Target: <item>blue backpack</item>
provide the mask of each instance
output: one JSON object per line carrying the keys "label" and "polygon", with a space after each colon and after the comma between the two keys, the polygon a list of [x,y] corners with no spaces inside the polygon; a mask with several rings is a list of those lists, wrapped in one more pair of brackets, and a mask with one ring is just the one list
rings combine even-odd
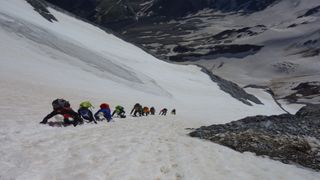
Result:
{"label": "blue backpack", "polygon": [[83,108],[79,110],[79,114],[85,119],[90,119],[90,115],[91,113],[89,109],[87,109]]}

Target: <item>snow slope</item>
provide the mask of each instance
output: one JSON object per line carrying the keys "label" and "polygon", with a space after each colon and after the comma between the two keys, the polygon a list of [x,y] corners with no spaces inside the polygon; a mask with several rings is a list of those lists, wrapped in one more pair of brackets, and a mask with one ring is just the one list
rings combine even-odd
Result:
{"label": "snow slope", "polygon": [[[52,9],[49,10],[59,21],[51,24],[35,12],[31,6],[22,0],[0,0],[0,83],[0,111],[1,115],[0,138],[0,179],[236,179],[318,179],[320,175],[313,171],[277,162],[248,153],[241,154],[222,146],[188,137],[186,128],[225,122],[256,114],[279,114],[283,112],[264,91],[255,91],[257,95],[265,105],[247,106],[225,93],[195,66],[179,66],[160,61],[140,49],[117,38],[97,28]],[[111,123],[88,124],[80,127],[54,128],[38,124],[51,109],[50,104],[55,97],[63,97],[69,100],[75,109],[82,100],[90,100],[97,106],[102,102],[107,102],[113,107],[119,104],[124,105],[128,112],[134,103],[139,102],[147,106],[155,106],[158,111],[161,107],[176,108],[178,115],[163,117],[158,116],[139,118],[116,119]]]}

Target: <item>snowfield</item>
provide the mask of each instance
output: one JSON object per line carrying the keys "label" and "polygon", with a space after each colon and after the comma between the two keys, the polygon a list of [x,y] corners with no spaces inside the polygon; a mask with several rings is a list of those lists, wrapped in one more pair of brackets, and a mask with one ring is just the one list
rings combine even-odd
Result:
{"label": "snowfield", "polygon": [[[0,180],[19,179],[78,179],[227,179],[241,179],[245,180],[256,179],[306,179],[313,180],[320,178],[320,174],[311,170],[274,161],[267,158],[258,157],[251,153],[240,153],[219,145],[187,136],[188,129],[206,125],[229,122],[251,115],[263,114],[267,115],[284,113],[266,92],[256,90],[252,91],[264,104],[250,107],[233,98],[223,91],[195,66],[185,66],[170,64],[159,60],[130,44],[93,26],[50,8],[49,10],[59,21],[51,23],[42,17],[24,0],[0,0],[0,114]],[[158,113],[161,107],[177,108],[177,116],[153,116],[138,118],[115,119],[110,123],[87,124],[77,127],[55,128],[39,124],[43,117],[51,111],[51,101],[59,97],[67,98],[75,110],[81,101],[90,100],[97,108],[101,102],[108,102],[112,108],[121,103],[128,113],[137,101],[146,106],[155,106]]]}

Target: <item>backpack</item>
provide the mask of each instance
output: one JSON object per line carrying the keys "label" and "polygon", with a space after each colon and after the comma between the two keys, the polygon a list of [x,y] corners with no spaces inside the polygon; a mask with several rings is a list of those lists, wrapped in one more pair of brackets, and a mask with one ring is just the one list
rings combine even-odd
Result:
{"label": "backpack", "polygon": [[85,101],[81,103],[80,102],[80,107],[83,108],[88,108],[86,109],[93,107],[93,106],[89,101]]}
{"label": "backpack", "polygon": [[91,117],[90,118],[90,113],[88,109],[81,109],[80,108],[79,113],[84,119],[90,119]]}
{"label": "backpack", "polygon": [[148,107],[144,107],[143,110],[145,112],[149,112],[149,108]]}
{"label": "backpack", "polygon": [[115,109],[120,111],[125,109],[123,108],[125,107],[123,107],[119,105],[115,107]]}
{"label": "backpack", "polygon": [[54,110],[69,108],[70,108],[70,103],[67,101],[63,99],[57,99],[52,102],[52,106]]}

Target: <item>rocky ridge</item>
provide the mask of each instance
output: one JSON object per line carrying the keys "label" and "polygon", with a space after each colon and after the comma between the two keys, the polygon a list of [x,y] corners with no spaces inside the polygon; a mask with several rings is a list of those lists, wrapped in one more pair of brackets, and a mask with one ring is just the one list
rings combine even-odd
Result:
{"label": "rocky ridge", "polygon": [[190,136],[208,140],[231,148],[240,152],[253,152],[260,156],[268,156],[275,160],[290,164],[295,164],[320,171],[320,105],[309,105],[302,108],[294,115],[286,114],[275,116],[259,116],[249,117],[236,121],[225,124],[213,125],[197,129],[189,134]]}
{"label": "rocky ridge", "polygon": [[47,8],[48,6],[46,2],[42,0],[26,0],[30,5],[34,7],[34,10],[38,12],[39,14],[50,22],[57,21],[57,19],[49,12]]}

